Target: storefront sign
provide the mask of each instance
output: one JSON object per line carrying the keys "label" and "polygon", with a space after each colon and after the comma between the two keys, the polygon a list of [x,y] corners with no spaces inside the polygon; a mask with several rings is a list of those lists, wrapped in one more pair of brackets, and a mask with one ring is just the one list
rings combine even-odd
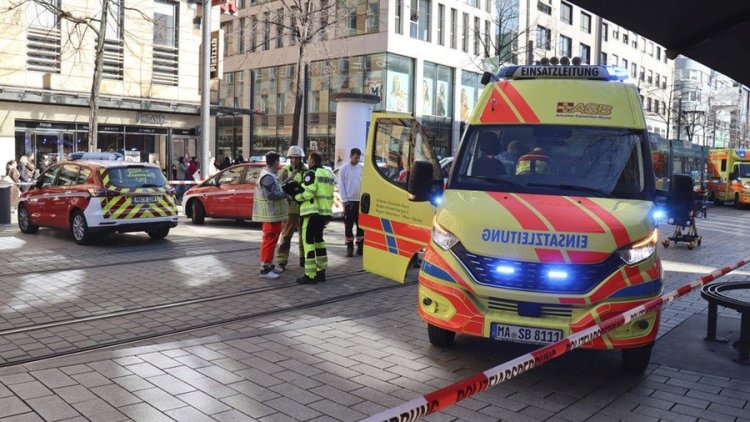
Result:
{"label": "storefront sign", "polygon": [[219,30],[211,32],[210,55],[210,79],[222,79],[223,69],[223,62],[221,59],[223,56],[223,30]]}
{"label": "storefront sign", "polygon": [[[120,125],[99,125],[97,129],[101,132],[109,132],[122,133],[124,129],[124,127]],[[87,127],[86,130],[88,129]]]}
{"label": "storefront sign", "polygon": [[140,162],[140,151],[134,150],[125,150],[124,152],[125,154],[124,161],[129,162]]}
{"label": "storefront sign", "polygon": [[160,125],[164,124],[165,120],[164,114],[158,113],[142,112],[138,112],[136,117],[137,123],[144,124],[149,124]]}

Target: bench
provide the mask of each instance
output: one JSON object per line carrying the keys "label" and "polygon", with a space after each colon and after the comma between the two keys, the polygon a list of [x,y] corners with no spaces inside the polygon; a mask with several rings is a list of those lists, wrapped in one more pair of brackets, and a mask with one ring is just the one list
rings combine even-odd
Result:
{"label": "bench", "polygon": [[723,293],[733,290],[750,290],[750,282],[714,282],[706,285],[701,288],[701,296],[708,301],[708,320],[706,341],[727,342],[727,339],[716,338],[718,305],[735,310],[741,314],[740,339],[732,345],[739,351],[739,357],[733,361],[747,365],[750,365],[750,302],[745,301],[728,296]]}

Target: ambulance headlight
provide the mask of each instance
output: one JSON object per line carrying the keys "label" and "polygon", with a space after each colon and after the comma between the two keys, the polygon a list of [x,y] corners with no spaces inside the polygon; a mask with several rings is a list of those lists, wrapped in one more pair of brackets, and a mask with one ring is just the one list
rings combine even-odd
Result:
{"label": "ambulance headlight", "polygon": [[433,225],[432,234],[432,239],[434,243],[444,250],[448,251],[456,244],[458,243],[458,239],[452,234],[443,228],[435,222]]}
{"label": "ambulance headlight", "polygon": [[626,248],[620,250],[618,253],[623,261],[630,265],[634,265],[652,256],[656,250],[658,239],[658,230],[654,229],[647,237],[633,244]]}

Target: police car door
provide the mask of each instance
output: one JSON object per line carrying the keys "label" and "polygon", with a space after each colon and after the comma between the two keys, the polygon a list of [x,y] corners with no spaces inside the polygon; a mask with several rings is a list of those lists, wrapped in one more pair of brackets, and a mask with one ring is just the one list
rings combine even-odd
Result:
{"label": "police car door", "polygon": [[409,170],[414,161],[428,161],[434,163],[436,181],[439,186],[442,182],[439,165],[421,127],[411,115],[375,113],[372,117],[365,156],[359,222],[365,231],[364,256],[364,270],[403,283],[409,264],[429,242],[435,207],[429,202],[410,202],[408,198],[407,185]]}

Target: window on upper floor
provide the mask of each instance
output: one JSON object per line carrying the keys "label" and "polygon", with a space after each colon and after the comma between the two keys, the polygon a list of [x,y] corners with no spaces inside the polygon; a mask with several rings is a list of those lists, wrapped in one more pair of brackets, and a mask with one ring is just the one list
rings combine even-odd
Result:
{"label": "window on upper floor", "polygon": [[154,2],[153,33],[153,64],[152,68],[153,76],[153,82],[159,84],[176,86],[178,82],[179,25],[179,3],[163,0],[157,0]]}
{"label": "window on upper floor", "polygon": [[551,30],[543,26],[539,25],[537,28],[537,47],[546,50],[551,50]]}
{"label": "window on upper floor", "polygon": [[220,28],[223,33],[223,41],[224,45],[223,56],[226,57],[234,54],[233,49],[233,40],[232,25],[232,21],[221,22]]}
{"label": "window on upper floor", "polygon": [[592,16],[587,13],[583,12],[581,12],[580,23],[580,29],[586,33],[591,33],[591,17]]}
{"label": "window on upper floor", "polygon": [[438,4],[438,15],[437,36],[437,40],[439,45],[444,46],[445,44],[445,5],[441,4]]}
{"label": "window on upper floor", "polygon": [[537,10],[542,13],[547,15],[551,15],[552,11],[552,7],[544,2],[540,0],[537,3]]}
{"label": "window on upper floor", "polygon": [[590,64],[591,60],[590,54],[591,52],[590,46],[586,45],[587,44],[580,43],[579,48],[579,56],[582,62],[582,64]]}
{"label": "window on upper floor", "polygon": [[[26,41],[26,65],[28,70],[50,73],[61,73],[61,38],[60,19],[56,14],[39,3],[28,1],[25,7],[27,28]],[[60,0],[52,0],[48,2],[54,8],[60,8]]]}
{"label": "window on upper floor", "polygon": [[656,46],[656,58],[657,60],[661,60],[662,51],[660,46]]}
{"label": "window on upper floor", "polygon": [[431,42],[432,23],[431,19],[432,19],[432,0],[419,0],[419,6],[417,26],[418,28],[416,38],[427,42]]}
{"label": "window on upper floor", "polygon": [[647,70],[647,77],[646,82],[649,84],[653,84],[653,71],[651,70]]}
{"label": "window on upper floor", "polygon": [[602,40],[606,42],[609,38],[609,26],[606,22],[602,22],[601,32],[602,36]]}
{"label": "window on upper floor", "polygon": [[607,65],[607,60],[608,58],[607,53],[601,51],[599,63],[601,65]]}
{"label": "window on upper floor", "polygon": [[561,57],[571,57],[572,51],[572,39],[566,36],[561,35],[559,42],[559,53]]}
{"label": "window on upper floor", "polygon": [[628,45],[629,43],[629,34],[627,33],[623,33],[622,36],[622,40],[623,44]]}
{"label": "window on upper floor", "polygon": [[395,5],[395,34],[403,34],[403,0],[396,0]]}
{"label": "window on upper floor", "polygon": [[474,17],[474,56],[480,56],[481,32],[481,21],[479,17]]}
{"label": "window on upper floor", "polygon": [[572,18],[573,14],[572,5],[567,3],[563,1],[560,6],[560,17],[561,21],[568,24],[572,24]]}
{"label": "window on upper floor", "polygon": [[284,13],[284,9],[278,8],[276,14],[276,23],[275,48],[284,48],[284,34],[285,24]]}
{"label": "window on upper floor", "polygon": [[271,25],[270,16],[270,12],[264,12],[263,25],[263,50],[270,50]]}
{"label": "window on upper floor", "polygon": [[124,61],[124,44],[123,40],[124,26],[124,13],[123,0],[110,0],[109,5],[107,26],[105,34],[104,49],[104,57],[102,71],[102,77],[108,79],[119,80],[123,80],[124,73],[123,69]]}
{"label": "window on upper floor", "polygon": [[467,52],[469,51],[469,22],[470,22],[468,13],[463,13],[462,38],[462,51]]}
{"label": "window on upper floor", "polygon": [[451,11],[450,37],[450,47],[456,50],[457,46],[457,32],[458,28],[457,17],[457,10],[452,8]]}

